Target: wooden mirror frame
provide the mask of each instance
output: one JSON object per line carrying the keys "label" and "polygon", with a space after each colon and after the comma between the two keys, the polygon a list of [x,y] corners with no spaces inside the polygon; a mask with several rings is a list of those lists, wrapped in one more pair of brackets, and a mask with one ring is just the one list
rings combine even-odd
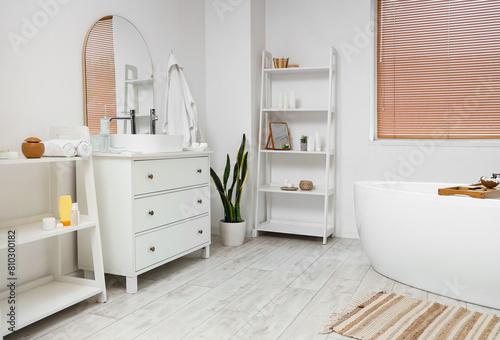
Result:
{"label": "wooden mirror frame", "polygon": [[[290,134],[289,131],[287,123],[283,122],[270,122],[269,125],[269,135],[266,146],[266,149],[271,150],[291,150]],[[288,141],[288,148],[277,148],[275,144],[274,143],[273,133],[273,129],[272,125],[275,124],[281,124],[285,126],[286,128],[287,135]]]}

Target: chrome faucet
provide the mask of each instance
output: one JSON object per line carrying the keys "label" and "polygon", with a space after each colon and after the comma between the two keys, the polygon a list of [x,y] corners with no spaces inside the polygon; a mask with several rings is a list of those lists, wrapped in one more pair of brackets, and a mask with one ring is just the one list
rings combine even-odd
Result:
{"label": "chrome faucet", "polygon": [[151,109],[150,112],[150,134],[156,134],[156,121],[158,120],[158,116],[155,113],[155,109]]}
{"label": "chrome faucet", "polygon": [[111,122],[113,120],[130,120],[131,122],[131,134],[136,134],[136,126],[135,111],[136,110],[132,109],[130,111],[130,116],[116,117],[112,117],[108,120]]}

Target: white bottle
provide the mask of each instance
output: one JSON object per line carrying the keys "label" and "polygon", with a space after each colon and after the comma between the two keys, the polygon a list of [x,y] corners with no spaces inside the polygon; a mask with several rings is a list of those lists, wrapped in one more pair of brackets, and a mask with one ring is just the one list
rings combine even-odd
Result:
{"label": "white bottle", "polygon": [[307,141],[307,151],[311,152],[315,150],[315,141],[312,136],[308,136]]}
{"label": "white bottle", "polygon": [[105,153],[109,152],[110,142],[110,133],[109,118],[107,117],[106,106],[105,104],[105,113],[104,117],[100,119],[100,152],[105,152]]}
{"label": "white bottle", "polygon": [[78,209],[78,203],[73,203],[72,206],[72,208],[70,216],[70,222],[71,226],[78,226],[80,223],[80,213]]}
{"label": "white bottle", "polygon": [[288,94],[286,93],[284,94],[283,105],[283,109],[285,109],[285,110],[289,108],[289,103]]}
{"label": "white bottle", "polygon": [[315,136],[315,150],[318,152],[322,151],[321,150],[321,143],[320,138],[319,131],[316,131]]}
{"label": "white bottle", "polygon": [[296,108],[296,100],[295,91],[290,91],[289,98],[289,108],[294,109]]}
{"label": "white bottle", "polygon": [[278,100],[278,109],[283,109],[284,103],[283,91],[281,90],[280,89]]}

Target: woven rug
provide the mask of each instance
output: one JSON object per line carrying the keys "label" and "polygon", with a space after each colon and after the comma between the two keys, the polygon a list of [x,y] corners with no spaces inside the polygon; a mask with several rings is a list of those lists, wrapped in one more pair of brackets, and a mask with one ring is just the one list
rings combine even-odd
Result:
{"label": "woven rug", "polygon": [[500,318],[495,315],[488,315],[471,311],[461,307],[451,307],[434,302],[424,301],[391,293],[378,292],[350,304],[332,315],[323,333],[335,332],[356,339],[374,339],[381,340],[412,339],[433,340],[456,339],[485,340],[500,339]]}

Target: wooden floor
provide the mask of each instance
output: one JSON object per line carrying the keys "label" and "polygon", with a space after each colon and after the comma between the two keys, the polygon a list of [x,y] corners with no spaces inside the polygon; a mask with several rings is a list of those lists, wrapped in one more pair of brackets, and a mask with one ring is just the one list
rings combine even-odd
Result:
{"label": "wooden floor", "polygon": [[6,340],[19,339],[107,339],[272,339],[348,339],[336,334],[324,335],[317,334],[330,314],[353,298],[375,291],[384,290],[452,305],[461,305],[470,309],[500,315],[500,311],[474,305],[443,297],[401,284],[377,273],[371,268],[358,239],[329,239],[328,245],[323,245],[320,238],[283,236],[269,234],[248,240],[241,247],[222,247],[216,234],[212,238],[211,258],[185,257],[139,276],[139,291],[135,294],[126,294],[122,277],[107,275],[108,302],[104,304],[89,300],[69,308],[5,337]]}

